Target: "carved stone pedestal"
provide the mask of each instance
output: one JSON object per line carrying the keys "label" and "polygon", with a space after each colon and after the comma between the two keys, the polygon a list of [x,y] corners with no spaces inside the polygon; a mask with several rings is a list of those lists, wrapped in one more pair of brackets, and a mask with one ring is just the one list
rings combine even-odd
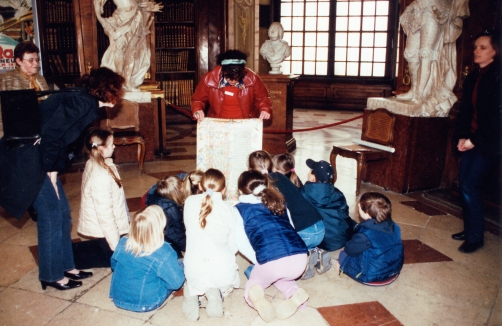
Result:
{"label": "carved stone pedestal", "polygon": [[[396,149],[389,161],[368,162],[366,173],[363,180],[383,187],[390,190],[401,193],[440,188],[445,162],[446,144],[448,136],[448,118],[415,117],[397,114],[394,132],[394,142],[392,146]],[[389,173],[385,174],[386,164],[390,164]],[[377,109],[370,107],[367,109]]]}
{"label": "carved stone pedestal", "polygon": [[294,82],[300,77],[296,76],[281,75],[259,74],[260,77],[268,89],[272,103],[273,112],[272,117],[272,121],[266,119],[264,124],[263,149],[272,154],[277,154],[290,152],[296,149],[296,141],[291,132],[287,133],[271,134],[266,133],[267,130],[292,130],[293,124],[293,100]]}

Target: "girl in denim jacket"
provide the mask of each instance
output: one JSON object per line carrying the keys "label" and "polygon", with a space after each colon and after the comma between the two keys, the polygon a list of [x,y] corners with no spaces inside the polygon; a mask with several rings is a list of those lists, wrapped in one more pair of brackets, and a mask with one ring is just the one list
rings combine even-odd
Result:
{"label": "girl in denim jacket", "polygon": [[166,225],[166,220],[162,208],[156,205],[151,205],[135,214],[131,222],[128,237],[121,238],[111,259],[111,266],[113,271],[110,290],[110,297],[116,306],[123,309],[138,312],[146,312],[157,308],[162,305],[172,292],[178,289],[183,285],[184,279],[183,270],[178,261],[176,252],[168,243],[164,242],[164,229]]}

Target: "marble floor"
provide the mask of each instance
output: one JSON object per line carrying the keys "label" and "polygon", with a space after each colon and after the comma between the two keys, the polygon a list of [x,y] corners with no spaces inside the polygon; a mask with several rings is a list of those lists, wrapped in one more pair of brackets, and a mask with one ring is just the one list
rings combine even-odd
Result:
{"label": "marble floor", "polygon": [[[298,283],[310,294],[307,306],[286,321],[274,320],[272,325],[502,325],[501,266],[502,239],[486,232],[484,248],[473,254],[462,254],[456,249],[461,243],[450,239],[451,234],[462,230],[462,220],[439,209],[419,203],[413,197],[387,191],[370,184],[362,184],[362,192],[371,190],[385,193],[393,202],[393,218],[401,227],[405,248],[405,264],[399,278],[389,286],[371,287],[359,284],[344,275],[340,276],[333,270]],[[42,290],[39,282],[36,252],[37,238],[36,224],[26,214],[19,222],[0,208],[0,325],[67,325],[190,325],[181,311],[182,297],[179,292],[169,298],[159,309],[146,313],[134,313],[116,308],[108,296],[111,274],[110,269],[93,269],[94,277],[84,280],[82,287],[68,291]],[[169,175],[191,170],[195,167],[195,134],[194,125],[174,114],[168,127],[168,147],[173,154],[145,164],[146,174],[139,174],[137,164],[124,164],[119,167],[130,211],[134,212],[140,205],[139,199],[157,179]],[[350,144],[352,138],[360,136],[361,119],[337,127],[293,134],[297,142],[297,148],[294,152],[300,177],[305,178],[308,170],[304,162],[307,158],[329,160],[330,147],[336,144]],[[241,270],[241,287],[230,294],[224,301],[224,318],[209,319],[202,307],[198,325],[261,325],[265,324],[254,310],[248,307],[243,300],[243,289],[246,279],[242,272],[248,264],[239,254],[237,260]],[[295,129],[327,124],[353,117],[358,113],[317,111],[297,109],[293,112]],[[74,225],[78,220],[81,173],[69,173],[62,178],[71,206]],[[273,286],[266,290],[267,299],[275,306],[284,298]],[[73,227],[71,238],[85,240],[78,235]],[[338,258],[339,250],[331,253],[333,258]]]}

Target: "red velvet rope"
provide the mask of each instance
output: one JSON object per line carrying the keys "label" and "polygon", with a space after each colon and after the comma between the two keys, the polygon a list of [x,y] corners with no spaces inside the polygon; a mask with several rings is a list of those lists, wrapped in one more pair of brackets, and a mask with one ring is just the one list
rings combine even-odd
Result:
{"label": "red velvet rope", "polygon": [[[343,124],[359,119],[363,117],[363,115],[362,114],[355,117],[345,120],[330,124],[316,127],[300,129],[288,130],[264,130],[263,133],[272,134],[279,134],[297,132],[301,132],[317,130],[335,126]],[[173,109],[178,112],[188,117],[188,118],[192,118],[191,113],[191,111],[188,111],[166,101],[166,104]]]}

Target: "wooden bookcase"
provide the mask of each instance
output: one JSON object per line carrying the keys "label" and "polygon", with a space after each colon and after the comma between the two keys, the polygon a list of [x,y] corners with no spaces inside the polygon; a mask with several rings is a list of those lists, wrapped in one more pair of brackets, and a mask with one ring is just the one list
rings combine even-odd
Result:
{"label": "wooden bookcase", "polygon": [[37,8],[39,15],[39,28],[41,37],[41,44],[40,49],[44,76],[48,83],[53,83],[62,88],[74,85],[75,80],[80,77],[80,73],[76,35],[74,5],[72,0],[59,0],[57,1],[37,1]]}
{"label": "wooden bookcase", "polygon": [[161,12],[155,13],[155,20],[152,34],[154,42],[154,52],[155,58],[150,69],[156,80],[164,92],[164,98],[169,102],[182,107],[190,107],[190,99],[195,87],[197,74],[196,55],[197,42],[196,38],[195,1],[191,0],[162,0],[164,7]]}

